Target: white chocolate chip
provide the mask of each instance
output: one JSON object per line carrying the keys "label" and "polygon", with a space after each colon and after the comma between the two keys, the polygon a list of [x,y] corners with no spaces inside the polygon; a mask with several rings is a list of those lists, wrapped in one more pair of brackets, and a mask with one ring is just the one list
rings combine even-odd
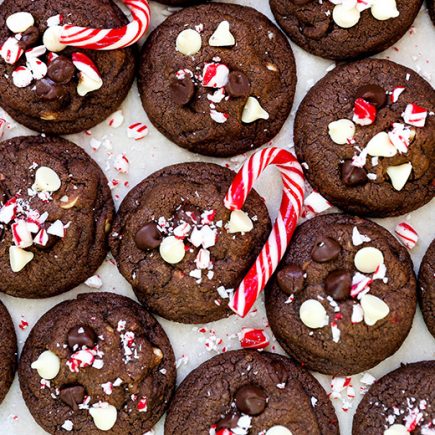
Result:
{"label": "white chocolate chip", "polygon": [[33,190],[40,192],[54,192],[60,189],[61,185],[61,181],[59,177],[55,171],[48,167],[41,166],[37,170],[35,174],[35,181],[32,187]]}
{"label": "white chocolate chip", "polygon": [[398,17],[400,14],[397,8],[396,0],[374,0],[374,3],[371,8],[371,12],[374,18],[378,20],[386,20]]}
{"label": "white chocolate chip", "polygon": [[231,212],[230,219],[227,228],[229,233],[239,233],[237,232],[243,233],[250,232],[253,228],[253,223],[248,214],[241,210],[235,210]]}
{"label": "white chocolate chip", "polygon": [[185,55],[188,56],[194,55],[200,51],[202,45],[202,41],[201,36],[198,32],[192,29],[186,29],[180,33],[177,37],[176,42],[176,50]]}
{"label": "white chocolate chip", "polygon": [[328,132],[331,139],[334,143],[339,144],[347,144],[353,137],[355,133],[355,124],[351,121],[347,119],[341,119],[336,121],[332,122],[328,125]]}
{"label": "white chocolate chip", "polygon": [[218,47],[233,46],[236,42],[234,37],[230,31],[230,25],[228,21],[222,21],[217,28],[209,40],[209,45],[211,46]]}
{"label": "white chocolate chip", "polygon": [[254,122],[259,119],[265,119],[265,120],[269,119],[269,114],[263,109],[258,100],[254,97],[249,97],[244,107],[242,115],[242,122],[246,123],[250,123]]}
{"label": "white chocolate chip", "polygon": [[107,431],[113,428],[117,420],[117,410],[114,406],[107,403],[106,401],[102,403],[94,404],[89,410],[89,412],[92,417],[94,421],[95,426],[99,429],[103,431]]}
{"label": "white chocolate chip", "polygon": [[47,28],[43,35],[43,44],[49,51],[54,52],[59,52],[65,49],[67,46],[60,43],[60,35],[62,31],[62,26],[53,26]]}
{"label": "white chocolate chip", "polygon": [[394,189],[398,191],[402,190],[409,178],[411,174],[412,170],[412,163],[407,163],[397,166],[392,166],[388,167],[386,171],[390,179]]}
{"label": "white chocolate chip", "polygon": [[404,425],[400,424],[393,424],[391,427],[384,431],[383,435],[409,435],[410,432],[408,431]]}
{"label": "white chocolate chip", "polygon": [[372,326],[376,324],[376,322],[384,318],[389,314],[390,310],[387,304],[379,298],[373,295],[369,294],[364,294],[361,299],[361,306],[363,310],[364,316],[364,321],[368,326]]}
{"label": "white chocolate chip", "polygon": [[34,18],[30,13],[26,12],[17,12],[7,17],[6,24],[10,31],[14,33],[21,33],[26,31],[30,27],[34,25]]}
{"label": "white chocolate chip", "polygon": [[180,262],[184,258],[185,254],[185,247],[183,241],[173,236],[168,236],[170,237],[165,238],[160,245],[159,251],[161,256],[164,261],[170,264],[175,264]]}
{"label": "white chocolate chip", "polygon": [[11,270],[15,273],[19,272],[24,269],[24,268],[29,262],[33,260],[34,254],[16,246],[11,246],[9,249],[9,255]]}
{"label": "white chocolate chip", "polygon": [[334,7],[333,12],[333,20],[339,27],[344,28],[350,28],[354,26],[359,22],[360,18],[360,14],[359,10],[355,7],[351,8],[347,8],[344,4],[339,4]]}
{"label": "white chocolate chip", "polygon": [[272,427],[266,431],[266,435],[292,435],[292,433],[290,430],[283,426],[279,425]]}
{"label": "white chocolate chip", "polygon": [[305,325],[312,329],[321,328],[328,324],[328,317],[325,309],[322,304],[318,301],[313,299],[309,299],[302,304],[299,311],[300,318]]}
{"label": "white chocolate chip", "polygon": [[36,369],[40,377],[44,379],[49,380],[54,379],[58,374],[60,370],[60,360],[58,356],[51,351],[47,350],[42,353],[38,358],[38,359],[31,364],[31,369]]}
{"label": "white chocolate chip", "polygon": [[68,197],[62,197],[67,199],[65,199],[64,203],[61,198],[62,204],[60,204],[60,208],[65,209],[70,209],[74,207],[77,203],[79,198],[79,196],[76,196],[76,197],[70,200]]}
{"label": "white chocolate chip", "polygon": [[380,264],[384,263],[384,258],[382,253],[379,249],[372,247],[364,247],[359,250],[356,254],[354,260],[355,267],[362,273],[374,273]]}
{"label": "white chocolate chip", "polygon": [[90,92],[92,92],[101,88],[103,84],[103,80],[101,78],[95,79],[80,71],[79,76],[79,81],[77,87],[77,92],[79,96],[84,96],[88,94]]}
{"label": "white chocolate chip", "polygon": [[397,154],[397,150],[391,141],[387,132],[380,132],[373,137],[368,143],[366,147],[366,151],[370,156],[381,157],[392,157]]}

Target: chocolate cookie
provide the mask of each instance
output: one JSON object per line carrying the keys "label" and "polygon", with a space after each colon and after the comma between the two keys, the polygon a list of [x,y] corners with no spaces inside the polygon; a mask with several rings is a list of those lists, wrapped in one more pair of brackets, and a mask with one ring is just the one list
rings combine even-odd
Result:
{"label": "chocolate cookie", "polygon": [[164,413],[174,388],[176,376],[174,355],[169,340],[159,323],[142,307],[128,298],[110,293],[80,294],[77,299],[66,301],[54,307],[41,318],[31,332],[26,342],[20,359],[19,370],[20,385],[24,399],[37,423],[51,434],[75,433],[86,434],[106,433],[111,434],[143,434],[150,430]]}
{"label": "chocolate cookie", "polygon": [[160,3],[171,6],[185,6],[207,1],[208,0],[155,0],[159,3]]}
{"label": "chocolate cookie", "polygon": [[419,288],[419,295],[420,305],[426,325],[433,336],[435,337],[435,285],[434,281],[435,273],[435,240],[433,240],[428,249],[422,261],[420,268],[418,280]]}
{"label": "chocolate cookie", "polygon": [[13,381],[16,369],[17,351],[17,340],[13,322],[7,309],[0,301],[0,314],[1,336],[1,340],[2,344],[0,348],[0,370],[1,374],[0,381],[0,403],[3,401]]}
{"label": "chocolate cookie", "polygon": [[385,0],[374,2],[355,2],[354,6],[340,4],[352,2],[305,0],[270,0],[270,5],[275,17],[282,28],[293,41],[307,51],[321,57],[340,60],[358,58],[377,53],[386,49],[394,44],[403,36],[414,21],[422,4],[422,0]]}
{"label": "chocolate cookie", "polygon": [[348,375],[358,373],[371,368],[397,351],[410,330],[416,307],[416,281],[408,252],[387,230],[370,221],[345,215],[333,214],[316,217],[306,222],[297,229],[284,259],[266,291],[266,309],[271,328],[285,350],[308,368],[322,373],[334,375]]}
{"label": "chocolate cookie", "polygon": [[409,364],[404,364],[399,368],[389,373],[380,379],[372,386],[359,405],[354,418],[352,435],[395,435],[412,433],[418,435],[428,435],[434,433],[435,409],[435,391],[434,387],[435,375],[435,361],[425,361]]}
{"label": "chocolate cookie", "polygon": [[431,17],[433,23],[435,24],[435,0],[427,0],[427,6],[429,13],[430,17]]}
{"label": "chocolate cookie", "polygon": [[150,35],[143,50],[139,76],[139,89],[144,108],[153,124],[166,136],[180,146],[202,154],[221,157],[235,155],[262,145],[272,139],[280,130],[291,110],[296,84],[296,69],[290,45],[282,33],[264,16],[252,8],[230,4],[212,3],[185,9],[171,16]]}
{"label": "chocolate cookie", "polygon": [[331,403],[317,380],[308,372],[295,365],[291,360],[280,355],[250,350],[241,350],[224,353],[208,360],[188,375],[178,389],[167,415],[165,430],[165,435],[174,435],[182,433],[188,435],[243,434],[292,435],[333,435],[339,433],[337,419]]}
{"label": "chocolate cookie", "polygon": [[435,117],[431,115],[435,109],[435,94],[432,86],[410,69],[386,60],[369,59],[337,67],[315,85],[301,103],[295,121],[294,135],[296,151],[310,183],[333,204],[352,214],[383,217],[400,215],[421,207],[433,197],[435,190],[432,180],[435,176],[435,149],[433,145],[435,130]]}
{"label": "chocolate cookie", "polygon": [[229,298],[256,258],[268,236],[271,227],[267,209],[261,197],[254,191],[249,195],[242,211],[231,211],[224,207],[224,198],[235,174],[229,169],[211,163],[186,163],[167,167],[151,175],[134,188],[126,197],[121,205],[110,236],[109,242],[120,271],[133,287],[138,299],[152,311],[168,319],[185,323],[200,323],[214,321],[230,315],[231,311],[227,307]]}
{"label": "chocolate cookie", "polygon": [[36,136],[16,138],[0,143],[0,270],[1,279],[0,290],[15,297],[38,298],[53,296],[71,289],[80,284],[93,274],[103,261],[108,250],[106,239],[114,214],[114,206],[107,180],[98,166],[81,148],[61,138],[47,138]]}
{"label": "chocolate cookie", "polygon": [[115,28],[123,26],[128,21],[121,11],[112,1],[104,0],[55,1],[51,0],[36,1],[30,0],[4,0],[0,12],[0,44],[4,45],[0,52],[0,105],[17,121],[34,130],[55,134],[66,134],[79,132],[90,128],[102,121],[117,109],[126,96],[134,80],[135,68],[135,50],[132,48],[104,51],[87,50],[59,45],[56,30],[58,25],[69,24],[102,28]]}

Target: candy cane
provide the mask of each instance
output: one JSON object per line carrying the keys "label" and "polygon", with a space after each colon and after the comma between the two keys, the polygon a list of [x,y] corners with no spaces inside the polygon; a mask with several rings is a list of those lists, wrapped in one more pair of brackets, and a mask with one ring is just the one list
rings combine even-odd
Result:
{"label": "candy cane", "polygon": [[258,296],[264,288],[283,256],[295,229],[302,209],[304,194],[304,179],[302,169],[295,157],[289,152],[283,149],[273,147],[261,150],[251,156],[245,163],[234,179],[225,198],[225,207],[231,210],[240,210],[244,203],[256,180],[269,165],[275,165],[280,171],[283,184],[283,194],[279,213],[267,242],[260,254],[234,294],[229,304],[230,308],[241,317],[245,317],[253,306]]}
{"label": "candy cane", "polygon": [[145,33],[149,27],[150,19],[150,9],[147,0],[123,0],[124,4],[130,9],[134,20],[127,25],[116,29],[98,29],[68,25],[63,25],[60,37],[60,43],[66,45],[85,48],[95,50],[112,50],[129,46],[137,42]]}

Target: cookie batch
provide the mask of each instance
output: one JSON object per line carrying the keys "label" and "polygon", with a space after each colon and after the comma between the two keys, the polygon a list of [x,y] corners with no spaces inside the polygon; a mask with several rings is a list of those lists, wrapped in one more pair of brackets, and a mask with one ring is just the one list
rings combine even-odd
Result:
{"label": "cookie batch", "polygon": [[[247,6],[197,0],[160,0],[168,18],[156,27],[148,0],[123,1],[122,9],[109,0],[63,1],[4,1],[0,7],[0,107],[15,121],[41,134],[34,136],[20,136],[0,142],[0,293],[18,298],[41,299],[59,295],[85,283],[88,291],[75,296],[65,295],[34,323],[19,355],[14,322],[18,314],[0,302],[1,346],[0,403],[5,400],[17,370],[21,395],[35,422],[49,434],[152,434],[165,412],[164,435],[344,435],[336,412],[349,412],[356,397],[362,396],[353,418],[352,435],[435,435],[435,364],[431,360],[405,364],[377,379],[368,371],[396,353],[409,335],[418,304],[430,335],[435,336],[434,241],[427,250],[416,277],[411,255],[421,240],[408,215],[389,230],[369,219],[403,216],[431,202],[434,192],[435,93],[431,85],[415,71],[386,59],[361,59],[388,48],[408,32],[421,7],[422,0],[270,0],[270,8],[283,32],[263,14]],[[89,129],[104,121],[107,129],[120,127],[125,121],[121,106],[136,78],[142,107],[155,129],[156,153],[160,134],[187,151],[213,157],[233,157],[218,164],[205,161],[164,165],[134,186],[123,180],[132,165],[145,163],[150,150],[144,147],[140,163],[112,153],[111,132],[98,141]],[[329,59],[349,61],[333,67],[307,93],[297,109],[291,112],[297,84],[295,59],[286,35],[306,52]],[[188,352],[176,359],[170,340],[154,314],[161,317],[169,331],[190,324],[211,355],[177,384],[177,370],[189,360]],[[272,169],[281,177],[274,188],[282,194],[279,209],[270,211],[254,185]],[[103,147],[109,162],[103,170],[80,146],[58,136],[81,132],[90,137],[94,152]],[[98,268],[105,263],[116,268],[125,280],[130,297],[102,280]],[[292,149],[277,147],[273,141],[291,114],[295,116]],[[146,123],[139,121],[127,126],[128,138],[140,141],[150,133]],[[230,346],[217,333],[218,323],[231,316]],[[266,312],[264,329],[250,324],[263,304]],[[310,371],[329,376],[330,387],[325,390]],[[121,182],[128,192],[123,200],[113,191]],[[0,118],[0,138],[11,123]],[[105,177],[111,164],[121,179]],[[22,315],[18,328],[25,330],[29,325]],[[428,12],[433,19],[433,1],[428,1]],[[333,205],[345,213],[328,213]],[[358,395],[354,381],[360,373]],[[113,197],[121,204],[116,212]]]}

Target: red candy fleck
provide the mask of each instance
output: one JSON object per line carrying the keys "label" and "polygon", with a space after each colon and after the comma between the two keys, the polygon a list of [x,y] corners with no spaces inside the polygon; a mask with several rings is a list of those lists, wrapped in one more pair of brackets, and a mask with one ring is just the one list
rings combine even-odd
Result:
{"label": "red candy fleck", "polygon": [[371,124],[375,121],[377,112],[376,107],[362,98],[359,98],[355,100],[354,111],[353,122],[357,124],[362,126],[366,126]]}
{"label": "red candy fleck", "polygon": [[19,328],[24,331],[25,330],[28,328],[29,324],[25,319],[21,319],[20,323],[19,324]]}
{"label": "red candy fleck", "polygon": [[242,328],[242,331],[240,335],[240,343],[243,348],[256,349],[263,349],[267,347],[270,343],[268,338],[263,329],[246,328]]}
{"label": "red candy fleck", "polygon": [[139,412],[146,412],[148,408],[147,402],[147,398],[146,397],[142,397],[139,401],[137,405],[137,408]]}
{"label": "red candy fleck", "polygon": [[413,104],[408,104],[402,116],[405,122],[410,125],[417,127],[424,127],[428,113],[427,110],[421,107],[416,104],[412,103]]}

